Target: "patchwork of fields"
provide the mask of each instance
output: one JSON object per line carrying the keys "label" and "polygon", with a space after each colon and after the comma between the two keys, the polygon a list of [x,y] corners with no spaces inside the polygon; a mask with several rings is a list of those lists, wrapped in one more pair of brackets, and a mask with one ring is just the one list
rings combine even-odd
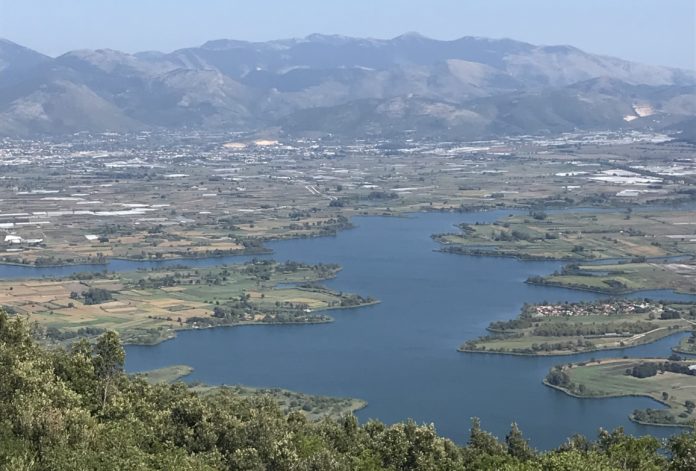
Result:
{"label": "patchwork of fields", "polygon": [[[152,343],[171,337],[179,329],[258,323],[327,322],[332,318],[320,312],[328,309],[357,306],[376,302],[372,299],[344,293],[335,293],[315,283],[334,276],[339,267],[324,265],[279,264],[270,262],[252,262],[246,264],[207,269],[176,268],[116,274],[77,275],[78,279],[5,281],[0,283],[0,305],[39,324],[44,330],[47,340],[64,341],[78,335],[96,334],[106,330],[117,330],[128,343]],[[91,304],[84,294],[95,291],[105,293],[103,301]]]}

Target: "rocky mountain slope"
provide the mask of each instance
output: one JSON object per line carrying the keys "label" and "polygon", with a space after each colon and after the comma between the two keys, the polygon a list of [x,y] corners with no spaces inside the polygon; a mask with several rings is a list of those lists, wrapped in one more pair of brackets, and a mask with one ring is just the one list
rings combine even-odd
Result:
{"label": "rocky mountain slope", "polygon": [[537,46],[521,42],[468,37],[442,42],[411,33],[388,40],[312,35],[305,38],[256,43],[221,39],[170,53],[148,52],[129,54],[112,50],[78,50],[53,59],[5,40],[0,40],[0,134],[25,136],[40,133],[56,134],[80,131],[123,131],[164,128],[203,128],[235,131],[274,129],[294,134],[327,133],[350,136],[363,134],[386,135],[408,131],[426,135],[477,137],[503,134],[555,132],[582,129],[658,126],[661,121],[672,126],[696,116],[696,77],[693,72],[634,63],[614,58],[589,54],[570,46]]}

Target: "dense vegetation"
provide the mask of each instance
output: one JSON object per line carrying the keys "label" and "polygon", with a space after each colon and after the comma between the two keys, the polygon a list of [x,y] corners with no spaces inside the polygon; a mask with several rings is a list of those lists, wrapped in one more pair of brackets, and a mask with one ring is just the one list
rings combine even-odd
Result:
{"label": "dense vegetation", "polygon": [[340,420],[309,421],[299,412],[284,415],[270,399],[244,400],[229,391],[210,396],[197,395],[183,385],[153,385],[123,373],[124,353],[117,335],[107,331],[92,345],[85,341],[76,342],[69,350],[45,350],[33,341],[30,329],[20,320],[0,314],[0,469],[23,470],[151,469],[204,470],[476,470],[693,470],[696,465],[696,434],[682,434],[667,442],[667,454],[660,453],[660,442],[654,438],[632,438],[619,431],[601,433],[596,443],[575,436],[558,450],[542,453],[532,450],[514,423],[503,444],[482,429],[474,419],[468,444],[463,448],[437,435],[433,427],[409,422],[388,426],[374,420],[360,426],[352,415]]}
{"label": "dense vegetation", "polygon": [[107,290],[99,288],[91,288],[81,293],[79,293],[74,291],[70,293],[70,298],[76,300],[80,300],[86,305],[90,305],[101,304],[113,300],[113,297],[111,292]]}
{"label": "dense vegetation", "polygon": [[584,324],[582,323],[557,323],[541,325],[532,330],[533,335],[544,337],[586,336],[596,336],[619,332],[619,333],[632,335],[647,332],[656,328],[654,324],[638,321],[640,322],[625,322]]}
{"label": "dense vegetation", "polygon": [[637,378],[645,378],[654,376],[658,374],[658,372],[668,372],[687,375],[696,375],[696,370],[689,369],[689,365],[681,363],[680,361],[668,361],[659,363],[649,362],[645,362],[638,365],[627,371],[625,373]]}

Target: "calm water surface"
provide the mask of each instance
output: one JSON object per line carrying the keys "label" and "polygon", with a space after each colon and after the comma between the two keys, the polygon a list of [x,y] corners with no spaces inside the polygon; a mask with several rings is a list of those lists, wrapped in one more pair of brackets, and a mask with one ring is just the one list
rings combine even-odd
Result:
{"label": "calm water surface", "polygon": [[[674,429],[638,426],[626,418],[634,408],[661,407],[650,399],[632,398],[578,400],[543,386],[540,382],[552,365],[591,357],[668,355],[679,335],[642,347],[618,351],[550,358],[457,353],[456,348],[464,341],[480,335],[491,321],[515,317],[524,302],[589,300],[600,298],[595,294],[524,284],[526,277],[550,273],[562,265],[556,262],[525,262],[509,259],[460,256],[435,252],[437,245],[429,237],[434,233],[452,231],[454,223],[496,220],[510,211],[465,214],[420,214],[407,218],[355,218],[357,228],[340,233],[337,237],[282,241],[270,244],[277,260],[336,263],[344,267],[337,278],[326,283],[330,288],[378,297],[381,305],[333,312],[335,324],[280,326],[251,326],[182,332],[176,339],[153,347],[129,346],[127,350],[127,370],[140,371],[176,364],[188,364],[196,369],[188,379],[213,384],[240,384],[291,389],[316,394],[357,397],[368,400],[369,406],[357,414],[361,420],[376,418],[390,423],[411,417],[420,422],[435,423],[439,432],[461,443],[466,441],[471,416],[480,417],[485,428],[502,438],[515,420],[536,447],[547,448],[559,445],[566,437],[578,432],[594,438],[598,429],[622,426],[630,433],[666,436]],[[0,277],[53,276],[84,270],[103,270],[94,266],[40,269],[0,266]],[[114,261],[107,266],[110,271],[133,270],[153,263]],[[186,261],[187,265],[203,266],[245,260],[241,256],[221,259]],[[669,293],[651,292],[638,296],[687,298]]]}

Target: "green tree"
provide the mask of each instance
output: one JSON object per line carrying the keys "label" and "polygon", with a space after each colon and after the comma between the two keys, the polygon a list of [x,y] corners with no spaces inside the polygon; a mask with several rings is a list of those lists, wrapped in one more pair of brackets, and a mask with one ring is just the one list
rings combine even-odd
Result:
{"label": "green tree", "polygon": [[508,454],[523,461],[529,460],[534,456],[534,452],[530,447],[527,440],[524,437],[517,424],[513,422],[511,425],[511,431],[505,436],[505,441],[507,445]]}
{"label": "green tree", "polygon": [[611,432],[601,431],[597,445],[597,447],[606,454],[614,465],[624,470],[647,471],[657,471],[665,468],[665,459],[657,452],[660,448],[660,441],[654,437],[648,436],[638,438],[629,436],[625,434],[621,427]]}
{"label": "green tree", "polygon": [[133,470],[374,471],[455,471],[478,470],[523,471],[663,471],[696,470],[696,437],[694,433],[679,435],[668,441],[669,457],[659,454],[660,442],[652,437],[637,438],[625,435],[622,430],[601,433],[596,443],[576,436],[557,450],[534,454],[514,423],[506,439],[507,447],[481,428],[478,419],[473,419],[468,446],[462,447],[437,434],[433,425],[420,425],[410,421],[389,425],[373,420],[361,426],[354,417],[314,421],[299,412],[283,413],[270,397],[247,399],[231,388],[217,388],[200,395],[184,384],[151,384],[123,373],[124,352],[117,335],[111,331],[101,336],[94,346],[80,340],[68,349],[43,349],[32,340],[30,327],[19,318],[10,319],[0,311],[0,469],[30,471],[124,469]]}
{"label": "green tree", "polygon": [[477,450],[492,454],[499,454],[504,452],[504,447],[493,435],[488,432],[482,430],[479,419],[475,417],[471,419],[471,426],[469,440],[468,442],[469,446]]}
{"label": "green tree", "polygon": [[671,462],[669,468],[672,471],[691,471],[696,469],[696,432],[692,431],[691,433],[687,433],[671,437],[668,442],[668,447],[671,453]]}
{"label": "green tree", "polygon": [[123,372],[125,360],[125,353],[117,333],[110,331],[102,335],[97,341],[93,349],[93,357],[92,361],[96,377],[99,381],[102,400],[102,409],[106,405],[112,386],[114,379]]}

